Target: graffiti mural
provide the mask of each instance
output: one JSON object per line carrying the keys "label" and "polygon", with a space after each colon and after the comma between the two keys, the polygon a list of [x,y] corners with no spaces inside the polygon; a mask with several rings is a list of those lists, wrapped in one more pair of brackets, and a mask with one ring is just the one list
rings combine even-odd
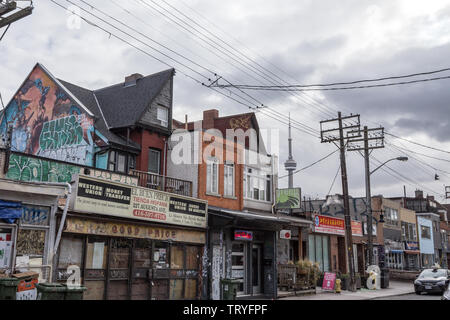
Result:
{"label": "graffiti mural", "polygon": [[[5,177],[9,179],[15,180],[37,182],[71,182],[74,174],[84,174],[84,167],[76,165],[67,164],[30,156],[26,156],[19,154],[11,153],[8,170]],[[105,180],[136,186],[138,185],[138,178],[133,176],[123,175],[117,173],[93,169],[89,169],[89,176]]]}
{"label": "graffiti mural", "polygon": [[78,164],[91,166],[93,162],[93,156],[98,147],[107,145],[107,139],[94,129],[94,119],[88,112],[82,111],[78,105],[63,90],[50,75],[37,65],[9,104],[6,108],[0,124],[0,133],[5,133],[9,125],[13,127],[11,150]]}
{"label": "graffiti mural", "polygon": [[80,167],[73,165],[35,158],[15,154],[11,154],[8,171],[6,175],[6,178],[14,180],[38,182],[70,182],[72,179],[72,175],[80,172]]}

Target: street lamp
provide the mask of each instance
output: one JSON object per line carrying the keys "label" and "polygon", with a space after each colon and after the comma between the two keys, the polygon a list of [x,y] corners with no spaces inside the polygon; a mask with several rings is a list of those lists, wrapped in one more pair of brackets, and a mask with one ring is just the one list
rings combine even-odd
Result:
{"label": "street lamp", "polygon": [[387,160],[372,171],[369,171],[369,164],[366,160],[366,194],[367,216],[367,229],[368,241],[369,261],[369,265],[373,265],[373,251],[372,228],[372,216],[371,197],[370,180],[370,176],[376,171],[387,163],[394,160],[403,161],[408,161],[408,157],[401,156]]}

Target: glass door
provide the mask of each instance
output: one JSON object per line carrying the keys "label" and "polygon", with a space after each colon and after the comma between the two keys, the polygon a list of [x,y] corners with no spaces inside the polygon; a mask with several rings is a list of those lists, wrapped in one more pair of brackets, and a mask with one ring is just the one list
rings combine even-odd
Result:
{"label": "glass door", "polygon": [[252,248],[252,278],[253,294],[257,294],[261,293],[261,274],[262,276],[261,267],[261,245],[256,245],[254,244]]}
{"label": "glass door", "polygon": [[245,286],[244,288],[245,268],[245,247],[244,243],[240,242],[233,242],[232,247],[232,279],[238,280],[239,284],[237,294],[244,294]]}

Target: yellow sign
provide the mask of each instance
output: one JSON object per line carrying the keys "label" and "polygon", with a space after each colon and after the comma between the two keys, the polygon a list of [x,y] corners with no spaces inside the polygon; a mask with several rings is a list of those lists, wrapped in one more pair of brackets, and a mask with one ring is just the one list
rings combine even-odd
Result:
{"label": "yellow sign", "polygon": [[68,218],[66,221],[66,227],[65,232],[83,234],[126,237],[159,240],[168,240],[202,244],[205,244],[205,233],[201,231],[185,230],[159,227],[135,225],[133,224],[106,222],[97,222],[92,220],[88,220],[76,218]]}
{"label": "yellow sign", "polygon": [[72,204],[71,209],[82,212],[102,214],[162,223],[202,228],[206,228],[207,220],[207,201],[197,199],[159,191],[147,188],[131,186],[93,178],[91,177],[79,175],[76,187],[76,196]]}

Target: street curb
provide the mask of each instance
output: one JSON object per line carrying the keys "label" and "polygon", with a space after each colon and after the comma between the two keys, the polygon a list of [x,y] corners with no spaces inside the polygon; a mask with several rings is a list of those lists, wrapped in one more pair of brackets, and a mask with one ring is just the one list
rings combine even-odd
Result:
{"label": "street curb", "polygon": [[384,296],[377,297],[365,299],[366,300],[373,300],[381,298],[385,298],[397,296],[402,296],[412,294],[416,292],[412,291],[410,292],[395,294],[391,294]]}

